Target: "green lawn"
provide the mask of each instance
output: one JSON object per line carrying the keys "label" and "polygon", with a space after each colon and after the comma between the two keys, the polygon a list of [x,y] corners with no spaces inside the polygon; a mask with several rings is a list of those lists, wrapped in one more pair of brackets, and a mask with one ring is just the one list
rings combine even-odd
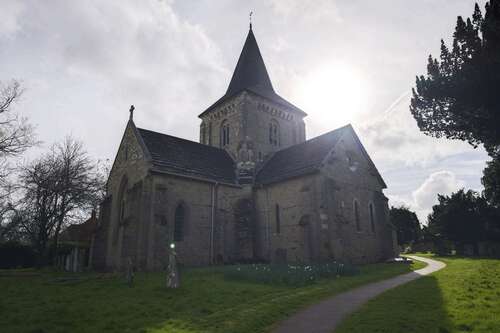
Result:
{"label": "green lawn", "polygon": [[[383,279],[422,267],[421,262],[410,266],[403,264],[379,264],[362,266],[358,275],[319,281],[309,286],[297,288],[224,280],[222,273],[216,269],[191,269],[183,272],[181,289],[171,290],[164,288],[165,273],[137,273],[134,288],[128,288],[121,276],[109,276],[90,273],[76,275],[50,272],[24,271],[0,271],[1,294],[0,299],[0,332],[203,332],[265,332],[275,323],[301,307],[333,294],[370,282]],[[82,279],[62,279],[75,276]]]}
{"label": "green lawn", "polygon": [[448,264],[446,268],[430,275],[391,290],[370,301],[359,311],[347,318],[335,332],[339,333],[372,332],[424,332],[429,333],[436,332],[440,333],[455,332],[483,332],[487,333],[500,332],[500,260],[487,259],[447,258],[436,258]]}

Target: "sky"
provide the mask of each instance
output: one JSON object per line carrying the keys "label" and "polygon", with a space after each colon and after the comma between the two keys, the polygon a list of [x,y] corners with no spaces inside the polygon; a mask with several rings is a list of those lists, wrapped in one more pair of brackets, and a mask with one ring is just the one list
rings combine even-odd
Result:
{"label": "sky", "polygon": [[[93,158],[113,160],[126,124],[130,105],[135,104],[134,120],[137,126],[197,141],[200,121],[196,116],[224,94],[248,31],[249,14],[252,10],[253,30],[275,89],[280,95],[307,112],[306,125],[307,138],[312,138],[348,123],[352,124],[388,186],[385,192],[392,205],[405,204],[417,212],[421,222],[425,222],[433,204],[437,203],[437,193],[448,194],[463,187],[481,191],[480,178],[488,156],[482,148],[474,149],[467,143],[429,137],[420,132],[409,111],[409,102],[416,75],[425,74],[428,54],[438,55],[441,38],[450,43],[457,15],[472,16],[474,0],[423,0],[415,1],[393,0],[265,0],[257,1],[211,0],[183,1],[163,0],[97,0],[77,1],[55,0],[1,0],[0,5],[0,81],[4,84],[16,78],[26,90],[14,109],[34,124],[42,146],[29,151],[26,158],[32,158],[54,143],[69,135],[83,141],[88,152]],[[486,1],[478,1],[483,10]]]}

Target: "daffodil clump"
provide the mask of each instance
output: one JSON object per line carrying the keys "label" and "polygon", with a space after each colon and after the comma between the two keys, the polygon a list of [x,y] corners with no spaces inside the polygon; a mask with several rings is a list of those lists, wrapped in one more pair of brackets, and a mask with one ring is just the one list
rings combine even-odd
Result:
{"label": "daffodil clump", "polygon": [[296,286],[300,286],[314,283],[320,279],[333,278],[348,275],[354,275],[358,273],[358,269],[354,266],[332,261],[334,262],[309,264],[261,264],[239,265],[227,266],[224,270],[224,277],[229,280],[238,280],[270,284],[280,284]]}

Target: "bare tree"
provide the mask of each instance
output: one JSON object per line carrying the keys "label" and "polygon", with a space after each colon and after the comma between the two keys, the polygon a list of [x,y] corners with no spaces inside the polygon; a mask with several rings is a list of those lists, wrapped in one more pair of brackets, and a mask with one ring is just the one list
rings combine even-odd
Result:
{"label": "bare tree", "polygon": [[94,209],[101,198],[104,178],[97,167],[97,163],[93,162],[84,149],[81,143],[68,136],[64,142],[54,145],[49,152],[21,169],[20,184],[23,192],[22,203],[18,212],[24,216],[18,219],[20,227],[29,237],[42,259],[46,255],[50,238],[55,249],[57,248],[59,235],[64,226],[72,222],[83,220],[90,210]]}
{"label": "bare tree", "polygon": [[0,82],[0,240],[4,238],[15,229],[13,224],[4,222],[7,220],[12,220],[12,216],[8,216],[13,212],[12,198],[13,190],[12,179],[13,169],[9,163],[9,158],[15,157],[20,155],[28,148],[37,143],[35,137],[33,127],[27,122],[26,118],[22,118],[13,110],[13,106],[20,98],[23,92],[19,82],[14,80],[5,85]]}
{"label": "bare tree", "polygon": [[33,127],[27,122],[26,118],[21,117],[11,109],[14,103],[19,100],[23,92],[19,83],[15,80],[6,85],[0,83],[0,157],[16,156],[22,153],[28,148],[36,144]]}

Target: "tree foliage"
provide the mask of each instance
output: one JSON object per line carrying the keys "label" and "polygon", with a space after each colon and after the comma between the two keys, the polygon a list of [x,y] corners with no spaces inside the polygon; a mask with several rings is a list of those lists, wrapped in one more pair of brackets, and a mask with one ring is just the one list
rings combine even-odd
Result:
{"label": "tree foliage", "polygon": [[415,242],[421,239],[421,227],[417,215],[407,207],[403,206],[398,207],[391,207],[389,213],[391,223],[396,227],[397,232],[398,244],[401,245],[407,245]]}
{"label": "tree foliage", "polygon": [[475,147],[482,143],[491,155],[499,153],[500,139],[500,0],[492,0],[486,4],[484,18],[477,3],[472,17],[465,20],[458,16],[451,49],[441,39],[441,48],[440,61],[429,54],[427,69],[427,76],[417,76],[410,107],[410,111],[416,120],[421,131],[428,135],[467,141]]}
{"label": "tree foliage", "polygon": [[487,166],[483,171],[483,176],[481,180],[484,187],[484,194],[486,198],[491,205],[495,206],[500,209],[500,156],[495,156],[492,160],[487,162]]}
{"label": "tree foliage", "polygon": [[432,212],[429,216],[428,220],[429,222],[428,226],[431,232],[439,238],[451,241],[460,246],[466,244],[476,244],[480,241],[491,240],[498,240],[499,235],[498,214],[497,210],[488,205],[487,200],[474,191],[462,189],[448,196],[444,195],[438,195],[438,204],[432,207]]}

